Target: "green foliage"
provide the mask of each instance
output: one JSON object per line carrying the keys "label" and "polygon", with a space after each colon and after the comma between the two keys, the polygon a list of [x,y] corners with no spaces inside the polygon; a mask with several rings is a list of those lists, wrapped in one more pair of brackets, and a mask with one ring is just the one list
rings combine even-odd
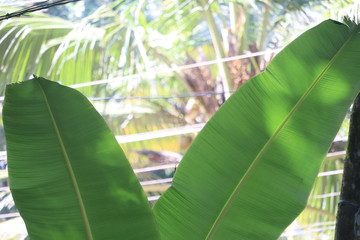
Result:
{"label": "green foliage", "polygon": [[[32,74],[55,80],[67,86],[96,80],[115,80],[112,84],[78,88],[87,97],[169,95],[185,92],[222,91],[217,64],[185,71],[167,72],[163,74],[152,74],[170,67],[181,66],[190,63],[216,59],[209,29],[210,25],[204,18],[204,12],[199,1],[160,1],[86,0],[60,6],[82,12],[80,5],[84,4],[86,17],[78,20],[70,21],[42,13],[35,13],[1,22],[0,27],[0,59],[1,63],[0,80],[0,96],[4,94],[5,84],[30,79]],[[309,18],[303,15],[315,8],[309,9],[303,0],[291,1],[275,1],[243,0],[226,1],[210,1],[208,8],[215,20],[217,30],[221,35],[221,44],[224,48],[226,57],[242,54],[261,49],[283,47],[285,43],[308,27]],[[189,104],[193,99],[184,98],[172,101],[162,100],[136,101],[130,100],[116,102],[119,108],[127,108],[127,105],[137,106],[130,110],[138,116],[131,118],[125,128],[123,124],[130,115],[112,116],[108,122],[113,130],[122,126],[115,134],[120,134],[131,131],[144,131],[175,127],[181,120],[181,125],[207,121],[222,102],[221,95],[196,98],[195,104]],[[257,57],[228,62],[234,89],[241,85],[265,66],[267,58]],[[142,118],[141,122],[146,122],[149,116],[137,111],[145,105],[153,110],[152,118],[162,117],[165,124],[137,124],[135,120]],[[18,10],[1,6],[0,11],[4,14]],[[62,10],[55,7],[48,10],[58,16]],[[199,88],[191,87],[199,85],[199,81],[206,82],[205,87]],[[137,77],[126,77],[140,72],[148,72]],[[265,1],[271,6],[268,11],[264,11]],[[135,147],[147,148],[152,147],[144,143]],[[190,112],[196,112],[199,117],[195,119]],[[124,148],[132,148],[133,144],[129,144]],[[103,101],[104,107],[110,101]],[[193,74],[200,70],[201,74]],[[187,112],[181,111],[187,107]],[[269,19],[263,16],[270,15]]]}
{"label": "green foliage", "polygon": [[9,167],[9,179],[11,183],[11,190],[17,206],[26,223],[29,234],[32,239],[113,239],[117,236],[124,236],[128,239],[158,239],[154,222],[146,197],[124,154],[101,117],[86,98],[77,91],[40,78],[8,86],[6,92],[7,99],[4,108],[4,122],[6,126],[6,138],[8,142],[8,157],[11,163]]}
{"label": "green foliage", "polygon": [[156,204],[154,210],[162,235],[166,239],[276,239],[284,229],[303,209],[322,160],[335,136],[351,102],[357,93],[360,86],[357,77],[360,73],[360,69],[357,63],[360,59],[358,46],[360,40],[358,27],[344,25],[328,20],[301,36],[280,53],[276,57],[264,72],[247,83],[232,96],[208,123],[187,152],[178,168],[172,185]]}
{"label": "green foliage", "polygon": [[17,206],[26,223],[31,239],[38,239],[153,239],[181,239],[276,239],[305,206],[308,195],[319,168],[349,106],[360,88],[359,75],[360,45],[359,27],[351,23],[347,25],[328,20],[305,33],[278,54],[265,71],[244,85],[226,102],[204,128],[184,157],[176,172],[173,184],[159,200],[154,208],[157,227],[145,197],[124,155],[104,122],[87,100],[76,91],[40,78],[7,86],[4,110],[5,133],[7,140],[10,186]]}

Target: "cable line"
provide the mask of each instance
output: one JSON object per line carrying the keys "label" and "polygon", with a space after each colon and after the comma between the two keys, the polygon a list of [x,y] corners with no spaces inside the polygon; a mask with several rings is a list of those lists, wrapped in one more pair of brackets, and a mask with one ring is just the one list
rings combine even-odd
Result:
{"label": "cable line", "polygon": [[106,100],[104,101],[111,100],[119,100],[134,99],[141,100],[162,99],[166,99],[185,98],[198,97],[211,95],[215,95],[230,94],[236,92],[234,91],[219,91],[221,92],[213,91],[204,91],[202,92],[198,92],[178,93],[174,93],[174,95],[167,95],[143,96],[131,96],[111,97],[89,97],[88,99],[91,101],[95,101]]}
{"label": "cable line", "polygon": [[277,48],[277,49],[262,51],[246,54],[229,57],[197,63],[180,66],[174,67],[156,71],[155,70],[147,71],[131,75],[100,80],[98,80],[82,83],[70,85],[70,87],[75,88],[79,88],[97,85],[108,83],[121,81],[146,76],[160,75],[166,73],[181,71],[198,67],[202,66],[206,66],[225,62],[237,60],[249,58],[263,55],[275,53],[279,52],[282,48]]}
{"label": "cable line", "polygon": [[[281,48],[276,49],[256,52],[248,54],[239,55],[231,57],[207,61],[175,67],[157,71],[147,71],[131,75],[125,76],[106,79],[98,80],[82,83],[70,85],[68,86],[75,89],[80,88],[97,85],[114,82],[137,78],[144,76],[149,76],[150,74],[157,75],[190,69],[202,66],[206,66],[224,62],[232,61],[236,60],[249,58],[263,55],[275,53],[280,52]],[[187,93],[179,94],[179,96],[145,96],[143,97],[139,96],[115,97],[111,99],[114,99],[150,99],[160,99],[181,98],[202,96],[209,95],[216,95],[229,93],[233,93],[235,91],[223,92],[218,92],[209,91],[205,92],[191,92]],[[90,97],[89,100],[97,101],[98,100],[108,100],[112,97]],[[0,96],[0,102],[4,101],[4,96]]]}
{"label": "cable line", "polygon": [[54,6],[63,5],[69,3],[80,1],[81,0],[60,0],[56,1],[52,1],[54,2],[48,1],[44,1],[38,4],[39,5],[34,5],[30,7],[24,8],[18,11],[17,11],[3,15],[0,16],[0,21],[6,20],[15,17],[19,17],[25,14],[41,10],[47,9]]}

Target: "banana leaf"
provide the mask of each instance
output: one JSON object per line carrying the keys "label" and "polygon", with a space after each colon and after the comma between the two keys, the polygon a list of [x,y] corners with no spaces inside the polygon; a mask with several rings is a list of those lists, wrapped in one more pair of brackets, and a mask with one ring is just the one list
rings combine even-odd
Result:
{"label": "banana leaf", "polygon": [[359,26],[347,20],[347,25],[331,20],[327,20],[299,37],[279,53],[265,71],[251,80],[238,90],[218,111],[200,133],[184,157],[176,172],[172,186],[165,193],[154,206],[154,213],[163,239],[175,240],[192,239],[210,239],[265,240],[277,239],[281,233],[306,206],[307,199],[320,165],[330,146],[351,103],[360,89],[360,43]]}
{"label": "banana leaf", "polygon": [[61,240],[68,239],[80,240],[85,239],[89,240],[140,239],[159,239],[153,216],[146,197],[127,160],[117,142],[105,122],[85,97],[75,90],[41,78],[35,79],[7,86],[3,114],[5,133],[7,142],[8,164],[10,188],[16,204],[25,222],[30,238],[34,240]]}

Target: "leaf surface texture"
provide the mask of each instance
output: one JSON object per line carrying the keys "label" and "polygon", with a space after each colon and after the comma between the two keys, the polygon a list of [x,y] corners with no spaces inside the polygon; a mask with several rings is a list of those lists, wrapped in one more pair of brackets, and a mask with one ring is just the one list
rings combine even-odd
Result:
{"label": "leaf surface texture", "polygon": [[10,186],[15,202],[26,224],[31,239],[57,240],[72,239],[80,240],[129,239],[159,239],[154,220],[146,197],[123,152],[105,122],[85,97],[75,90],[41,78],[36,78],[19,84],[12,84],[7,87],[3,115],[7,145]]}
{"label": "leaf surface texture", "polygon": [[290,44],[277,55],[264,72],[255,77],[238,90],[218,111],[200,133],[184,157],[176,172],[173,184],[157,202],[154,210],[163,240],[202,239],[275,240],[303,209],[320,165],[349,107],[360,88],[360,46],[359,27],[353,24],[346,25],[328,20],[306,32]]}

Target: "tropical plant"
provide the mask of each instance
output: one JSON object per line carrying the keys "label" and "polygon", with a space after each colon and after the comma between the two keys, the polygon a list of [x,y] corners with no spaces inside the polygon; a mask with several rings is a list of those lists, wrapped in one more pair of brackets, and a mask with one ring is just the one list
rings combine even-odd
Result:
{"label": "tropical plant", "polygon": [[[310,4],[318,5],[319,1],[248,1],[210,1],[204,5],[204,1],[132,1],[114,0],[102,5],[91,14],[82,19],[70,21],[41,13],[35,13],[25,16],[4,21],[0,23],[0,57],[2,72],[0,70],[1,96],[6,84],[31,78],[32,74],[56,80],[67,86],[101,79],[109,83],[78,88],[85,96],[105,98],[96,101],[95,105],[107,122],[115,134],[130,134],[180,126],[207,121],[224,101],[226,95],[222,94],[189,97],[137,100],[139,99],[115,99],[127,96],[179,96],[187,92],[223,92],[222,79],[226,79],[216,65],[202,66],[182,71],[177,71],[154,74],[166,68],[218,58],[222,56],[231,57],[259,50],[281,47],[301,31],[295,31],[300,27],[291,25],[295,22],[303,21],[304,29],[309,27],[307,18],[298,14],[308,12]],[[230,90],[234,90],[260,71],[267,63],[264,58],[255,57],[236,60],[222,64],[222,68],[230,72]],[[129,154],[132,162],[137,164],[137,156],[131,152],[135,149],[169,150],[184,152],[187,148],[178,145],[185,137],[173,137],[166,139],[160,139],[156,142],[144,141],[123,145],[124,151]],[[19,9],[0,6],[0,12],[5,14]],[[213,45],[223,49],[224,55],[216,55]],[[96,5],[99,1],[85,1],[85,7]],[[209,32],[214,32],[220,39],[217,44]],[[192,141],[193,135],[187,135],[186,140]],[[143,165],[148,162],[140,160],[139,164]],[[126,76],[139,74],[136,78]],[[212,21],[208,16],[210,12],[213,17]]]}
{"label": "tropical plant", "polygon": [[[218,58],[222,56],[231,57],[259,50],[281,47],[292,38],[303,30],[297,31],[300,25],[292,26],[293,23],[301,21],[303,29],[308,29],[310,20],[300,14],[308,12],[311,4],[319,5],[317,1],[210,1],[203,6],[204,1],[128,1],[116,0],[102,5],[90,15],[82,19],[70,21],[39,13],[3,21],[0,26],[0,60],[3,71],[0,70],[1,96],[7,83],[29,79],[33,73],[51,79],[55,79],[65,85],[72,85],[101,79],[110,83],[78,88],[82,93],[89,97],[100,97],[105,99],[93,101],[96,107],[106,120],[114,134],[119,135],[150,131],[206,122],[225,100],[225,94],[221,94],[192,97],[183,97],[181,93],[192,92],[223,92],[222,79],[227,79],[220,72],[220,67],[229,70],[231,81],[230,86],[232,91],[236,89],[261,70],[267,63],[266,58],[257,57],[235,60],[219,67],[215,65],[202,66],[182,71],[168,72],[157,74],[152,73],[166,68]],[[140,158],[132,151],[144,149],[186,152],[188,144],[178,144],[191,142],[195,134],[185,136],[123,144],[123,148],[134,167],[141,167],[150,163],[144,158]],[[125,99],[121,97],[133,95],[140,96],[166,96],[161,99]],[[209,31],[221,38],[216,47],[223,48],[224,55],[217,55],[213,47],[217,44]],[[1,6],[0,11],[4,14],[18,9]],[[146,71],[134,78],[128,76]],[[214,21],[208,17],[210,12]],[[89,1],[85,1],[86,9]]]}
{"label": "tropical plant", "polygon": [[[109,80],[145,71],[151,72],[138,79],[122,79],[118,87],[94,86],[80,89],[84,94],[94,96],[117,96],[134,92],[138,95],[148,95],[154,91],[150,87],[158,86],[157,94],[172,94],[172,89],[198,91],[212,90],[222,84],[212,76],[220,74],[226,81],[231,89],[235,89],[261,70],[265,63],[257,58],[234,61],[220,64],[219,70],[215,67],[202,67],[181,73],[177,72],[168,76],[157,76],[150,73],[156,68],[174,65],[181,65],[210,58],[220,58],[242,54],[246,51],[264,50],[266,46],[282,48],[284,35],[277,34],[275,40],[270,41],[279,30],[295,28],[280,26],[285,20],[275,16],[285,16],[298,11],[314,1],[278,1],[212,1],[211,4],[203,1],[150,1],[122,1],[118,0],[101,6],[92,14],[76,22],[72,22],[38,13],[25,17],[2,22],[0,29],[0,49],[3,71],[0,73],[2,84],[29,79],[34,74],[57,80],[66,85],[74,84],[101,79]],[[199,103],[205,119],[212,115],[218,107],[217,99],[212,96],[199,97]],[[0,12],[6,13],[15,10],[3,7]],[[173,104],[165,101],[160,103],[168,108]],[[150,9],[155,7],[160,10],[158,14]],[[227,35],[221,28],[229,30]],[[186,105],[182,100],[177,104]],[[176,113],[181,116],[181,110]],[[217,51],[213,52],[213,45]]]}
{"label": "tropical plant", "polygon": [[40,78],[7,86],[3,115],[8,153],[11,190],[18,208],[27,225],[30,236],[35,239],[112,239],[122,237],[135,239],[276,239],[305,206],[308,195],[321,163],[352,101],[360,88],[357,77],[360,73],[359,62],[359,26],[349,21],[344,24],[329,20],[302,35],[279,53],[265,71],[254,78],[237,91],[219,110],[200,133],[184,157],[178,168],[172,185],[159,200],[151,212],[145,197],[125,157],[104,121],[84,96],[74,90]]}

